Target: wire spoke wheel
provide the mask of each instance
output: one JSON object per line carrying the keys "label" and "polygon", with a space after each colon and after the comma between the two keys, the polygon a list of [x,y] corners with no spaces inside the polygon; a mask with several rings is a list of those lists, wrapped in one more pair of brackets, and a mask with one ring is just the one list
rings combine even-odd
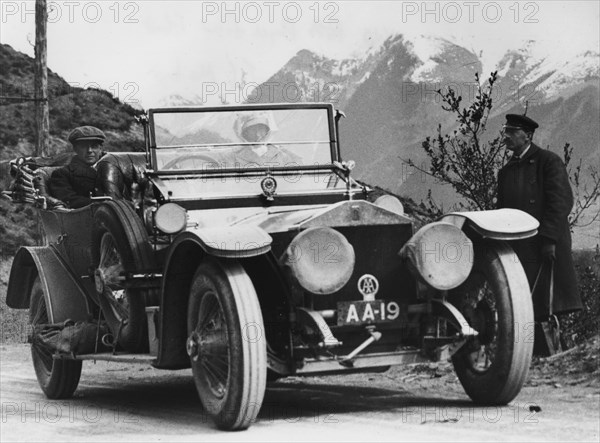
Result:
{"label": "wire spoke wheel", "polygon": [[129,317],[129,303],[126,291],[123,285],[124,277],[124,270],[123,261],[118,251],[116,242],[113,236],[110,232],[106,232],[102,237],[100,247],[100,261],[97,270],[103,277],[106,298],[110,305],[114,315],[121,322],[126,322]]}
{"label": "wire spoke wheel", "polygon": [[[42,390],[49,399],[61,399],[71,397],[78,385],[82,368],[82,361],[54,359],[52,353],[47,347],[43,346],[41,341],[34,336],[32,341],[31,348],[32,359],[38,382]],[[32,334],[39,334],[45,325],[52,323],[47,307],[46,301],[39,276],[33,282],[30,294],[30,306],[29,317]]]}
{"label": "wire spoke wheel", "polygon": [[464,352],[474,371],[485,372],[491,367],[496,358],[498,343],[498,314],[493,289],[485,274],[476,271],[470,278],[464,289],[463,296],[458,303],[458,307],[472,327],[479,332],[479,335],[468,342]]}
{"label": "wire spoke wheel", "polygon": [[475,250],[474,266],[470,276],[462,285],[449,293],[449,301],[458,308],[472,327],[478,332],[478,336],[469,339],[452,358],[457,375],[468,395],[476,402],[482,404],[505,404],[511,401],[520,391],[528,373],[534,342],[526,339],[525,332],[528,326],[533,325],[533,312],[528,282],[522,267],[511,248],[505,243],[491,242],[478,244]]}
{"label": "wire spoke wheel", "polygon": [[228,342],[229,336],[223,310],[215,293],[209,291],[202,300],[200,304],[199,313],[199,319],[197,329],[199,350],[198,361],[201,371],[206,374],[207,387],[216,398],[223,398],[228,386],[228,382],[230,367],[230,359],[228,347]]}
{"label": "wire spoke wheel", "polygon": [[256,418],[261,406],[266,386],[266,337],[246,337],[248,325],[253,325],[264,331],[261,311],[254,287],[247,274],[237,262],[219,262],[207,258],[197,269],[191,285],[188,309],[188,337],[187,348],[191,363],[195,384],[204,408],[213,419],[219,428],[226,430],[246,429]]}
{"label": "wire spoke wheel", "polygon": [[[37,329],[42,325],[49,324],[50,322],[46,307],[46,303],[42,293],[39,297],[36,293],[36,297],[31,299],[30,322],[34,333],[38,333]],[[45,347],[39,345],[38,341],[34,340],[31,347],[35,347],[35,351],[36,357],[39,363],[39,370],[44,376],[49,378],[51,376],[53,363],[53,358],[51,352]],[[42,290],[38,279],[34,284],[35,291]]]}

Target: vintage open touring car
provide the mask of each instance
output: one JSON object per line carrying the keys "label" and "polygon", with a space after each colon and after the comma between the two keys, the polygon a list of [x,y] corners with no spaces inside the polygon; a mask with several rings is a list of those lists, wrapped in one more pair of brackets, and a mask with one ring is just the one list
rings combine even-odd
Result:
{"label": "vintage open touring car", "polygon": [[50,398],[68,398],[77,388],[84,360],[134,361],[165,369],[191,368],[203,407],[221,430],[246,429],[257,417],[269,378],[384,369],[392,365],[451,359],[466,393],[479,404],[508,404],[519,392],[529,371],[533,342],[525,337],[533,322],[530,292],[525,274],[510,246],[510,241],[535,235],[538,221],[517,210],[453,213],[416,231],[399,200],[389,194],[374,198],[373,189],[351,178],[352,162],[342,162],[338,131],[342,114],[327,103],[150,109],[142,118],[146,141],[145,152],[106,154],[96,165],[106,194],[85,208],[67,209],[47,192],[47,181],[52,168],[21,161],[14,164],[17,186],[10,196],[15,201],[28,201],[38,206],[44,230],[44,245],[19,249],[13,261],[6,301],[11,308],[30,309],[32,353],[36,375],[43,392]]}

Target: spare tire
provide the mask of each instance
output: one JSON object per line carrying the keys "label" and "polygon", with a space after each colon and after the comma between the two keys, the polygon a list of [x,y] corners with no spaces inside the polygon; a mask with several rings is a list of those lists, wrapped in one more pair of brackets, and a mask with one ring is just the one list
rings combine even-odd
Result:
{"label": "spare tire", "polygon": [[127,201],[110,201],[102,204],[94,211],[94,226],[92,252],[95,265],[95,273],[96,289],[104,317],[117,343],[127,352],[147,352],[148,348],[147,330],[145,306],[156,304],[156,290],[127,287],[124,279],[128,274],[151,272],[155,267],[153,252],[144,227],[139,217]]}

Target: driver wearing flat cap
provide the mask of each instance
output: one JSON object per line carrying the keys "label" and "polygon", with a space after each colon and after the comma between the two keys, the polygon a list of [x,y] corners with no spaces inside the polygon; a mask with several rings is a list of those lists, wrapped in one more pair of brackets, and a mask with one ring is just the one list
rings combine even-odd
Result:
{"label": "driver wearing flat cap", "polygon": [[99,194],[97,171],[93,166],[100,157],[100,149],[106,138],[105,134],[98,128],[91,126],[81,126],[72,130],[68,137],[68,141],[72,144],[75,154],[69,164],[53,172],[49,183],[51,194],[65,203],[71,208],[79,208],[88,205],[92,202],[91,197]]}
{"label": "driver wearing flat cap", "polygon": [[537,237],[511,242],[524,268],[532,289],[539,271],[543,270],[532,296],[536,320],[547,320],[550,313],[550,268],[554,267],[552,314],[564,314],[582,309],[582,305],[578,290],[571,250],[571,238],[568,217],[573,206],[573,195],[564,163],[558,155],[547,149],[542,149],[532,142],[533,135],[539,124],[525,115],[507,114],[504,129],[503,142],[512,155],[507,164],[498,173],[498,207],[520,209],[536,218],[540,224]]}

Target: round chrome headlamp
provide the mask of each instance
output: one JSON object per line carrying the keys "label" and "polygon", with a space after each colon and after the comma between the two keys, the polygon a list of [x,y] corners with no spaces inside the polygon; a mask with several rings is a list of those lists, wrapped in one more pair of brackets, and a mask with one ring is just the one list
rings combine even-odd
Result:
{"label": "round chrome headlamp", "polygon": [[157,229],[166,234],[173,234],[184,230],[187,224],[187,211],[180,206],[174,203],[167,203],[160,206],[154,213],[154,225]]}
{"label": "round chrome headlamp", "polygon": [[330,294],[339,290],[348,282],[354,270],[355,260],[355,253],[353,247],[343,235],[334,229],[326,227],[308,228],[296,236],[291,242],[283,256],[282,260],[302,287],[309,292],[316,294]]}
{"label": "round chrome headlamp", "polygon": [[468,278],[473,266],[473,243],[459,228],[452,224],[445,222],[434,222],[420,228],[400,250],[400,255],[407,260],[408,267],[414,275],[427,285],[439,290],[448,290],[458,287]]}

